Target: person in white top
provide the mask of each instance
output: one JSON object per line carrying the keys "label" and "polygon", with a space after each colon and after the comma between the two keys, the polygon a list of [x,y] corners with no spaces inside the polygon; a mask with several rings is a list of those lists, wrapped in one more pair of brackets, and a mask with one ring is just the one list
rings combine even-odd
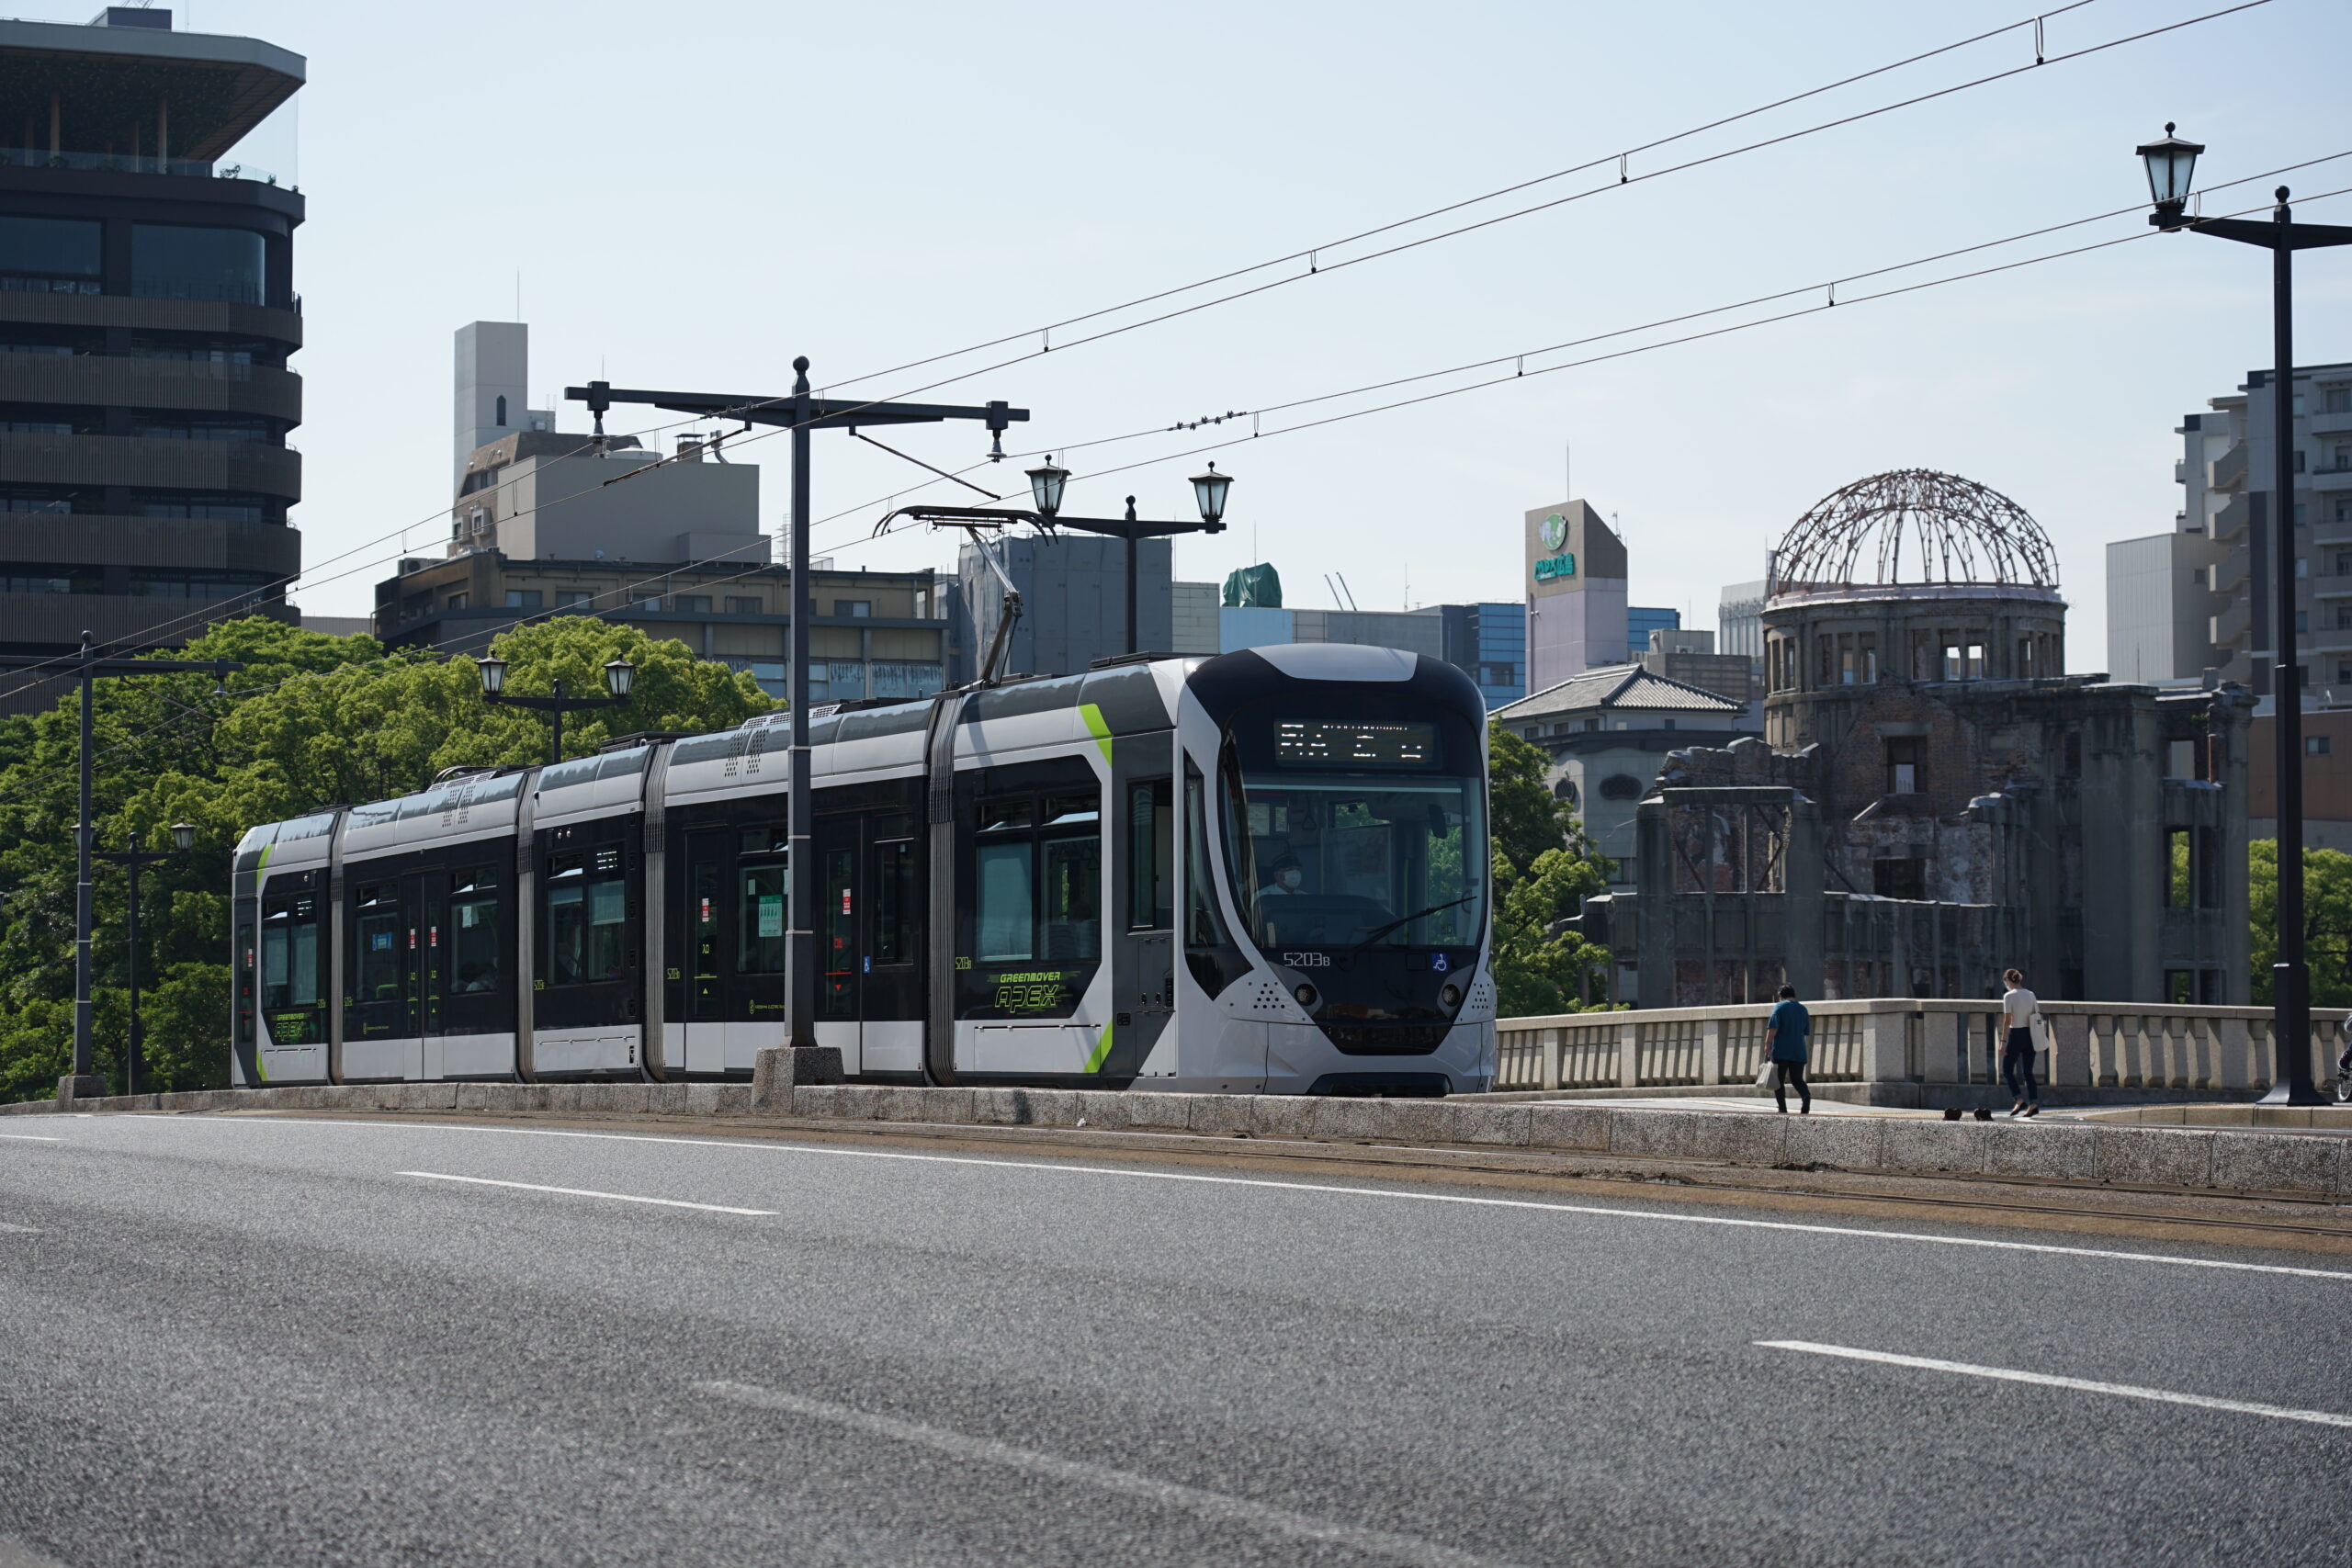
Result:
{"label": "person in white top", "polygon": [[2040,1109],[2038,1087],[2034,1072],[2035,1046],[2032,1025],[2038,1015],[2038,998],[2026,987],[2020,971],[2010,967],[2002,976],[2008,987],[2001,1000],[2006,1040],[2002,1056],[2002,1077],[2015,1097],[2010,1118],[2037,1116]]}

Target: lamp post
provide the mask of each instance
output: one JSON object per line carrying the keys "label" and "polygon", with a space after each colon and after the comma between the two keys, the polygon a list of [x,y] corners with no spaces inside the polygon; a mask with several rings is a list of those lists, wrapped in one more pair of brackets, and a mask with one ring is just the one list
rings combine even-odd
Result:
{"label": "lamp post", "polygon": [[1191,479],[1201,519],[1198,524],[1138,520],[1134,495],[1128,496],[1123,519],[1063,518],[1058,513],[1069,471],[1056,465],[1048,455],[1043,466],[1027,471],[1035,507],[1033,514],[988,509],[903,508],[908,514],[1006,518],[1029,521],[1042,526],[1061,526],[1122,538],[1126,542],[1125,567],[1125,651],[1131,655],[1139,652],[1137,540],[1188,532],[1221,532],[1231,477],[1218,473],[1212,462],[1205,473]]}
{"label": "lamp post", "polygon": [[187,852],[193,846],[195,825],[183,821],[171,825],[172,850],[142,852],[137,833],[130,835],[128,852],[95,852],[95,858],[126,866],[128,873],[127,957],[129,975],[129,1015],[125,1058],[125,1095],[138,1094],[137,1072],[141,1037],[140,1024],[139,918],[140,872],[142,865],[168,861]]}
{"label": "lamp post", "polygon": [[503,686],[508,662],[491,655],[476,660],[484,701],[548,713],[553,717],[549,765],[561,761],[563,716],[564,713],[612,706],[628,702],[633,687],[635,665],[617,656],[604,666],[608,696],[565,696],[562,679],[554,680],[551,696],[526,696],[506,694]]}
{"label": "lamp post", "polygon": [[2273,1083],[2263,1103],[2292,1105],[2323,1104],[2312,1077],[2309,979],[2304,927],[2301,683],[2297,648],[2293,444],[2291,254],[2294,251],[2352,244],[2352,227],[2294,223],[2283,185],[2270,221],[2192,218],[2185,215],[2195,164],[2204,146],[2177,138],[2167,122],[2165,138],[2135,149],[2145,167],[2154,209],[2148,222],[2167,232],[2188,231],[2269,249],[2273,254],[2274,369],[2271,374],[2274,471],[2269,513],[2275,587],[2273,632],[2277,655],[2271,686],[2276,736],[2277,960],[2273,969]]}

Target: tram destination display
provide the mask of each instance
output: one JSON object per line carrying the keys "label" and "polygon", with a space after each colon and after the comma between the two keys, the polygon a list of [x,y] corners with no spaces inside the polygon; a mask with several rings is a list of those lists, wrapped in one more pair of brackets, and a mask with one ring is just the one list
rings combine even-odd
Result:
{"label": "tram destination display", "polygon": [[1442,754],[1435,723],[1406,722],[1376,723],[1285,719],[1274,726],[1274,753],[1277,766],[1407,771],[1430,771],[1440,767]]}

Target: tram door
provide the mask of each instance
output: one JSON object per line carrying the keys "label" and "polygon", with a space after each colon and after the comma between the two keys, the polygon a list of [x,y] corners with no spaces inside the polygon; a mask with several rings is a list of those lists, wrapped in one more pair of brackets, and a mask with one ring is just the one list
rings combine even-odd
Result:
{"label": "tram door", "polygon": [[412,873],[358,877],[354,890],[352,984],[345,1026],[345,1077],[355,1078],[418,1078],[440,1074],[441,909],[445,900],[446,873]]}
{"label": "tram door", "polygon": [[912,1072],[920,1069],[922,1000],[919,851],[914,813],[899,810],[872,810],[823,816],[817,821],[819,983],[816,1011],[820,1042],[842,1044],[845,1060],[858,1071]]}

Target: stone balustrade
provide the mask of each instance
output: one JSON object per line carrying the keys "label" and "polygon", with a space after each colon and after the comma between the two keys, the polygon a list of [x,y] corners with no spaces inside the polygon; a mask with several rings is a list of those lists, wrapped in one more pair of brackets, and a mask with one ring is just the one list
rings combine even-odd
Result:
{"label": "stone balustrade", "polygon": [[[1763,1036],[1771,1003],[1528,1017],[1498,1020],[1497,1091],[1749,1085],[1760,1069]],[[2258,1093],[2271,1084],[2271,1013],[2267,1008],[2043,1001],[2052,1044],[2036,1057],[2040,1080],[2056,1089],[2204,1092],[2227,1097]],[[1955,1085],[1998,1083],[1999,1004],[1990,999],[1859,998],[1806,1003],[1814,1023],[1808,1078],[1816,1083]],[[2313,1010],[2312,1077],[2317,1084],[2331,1085],[2347,1037],[2346,1010]]]}

